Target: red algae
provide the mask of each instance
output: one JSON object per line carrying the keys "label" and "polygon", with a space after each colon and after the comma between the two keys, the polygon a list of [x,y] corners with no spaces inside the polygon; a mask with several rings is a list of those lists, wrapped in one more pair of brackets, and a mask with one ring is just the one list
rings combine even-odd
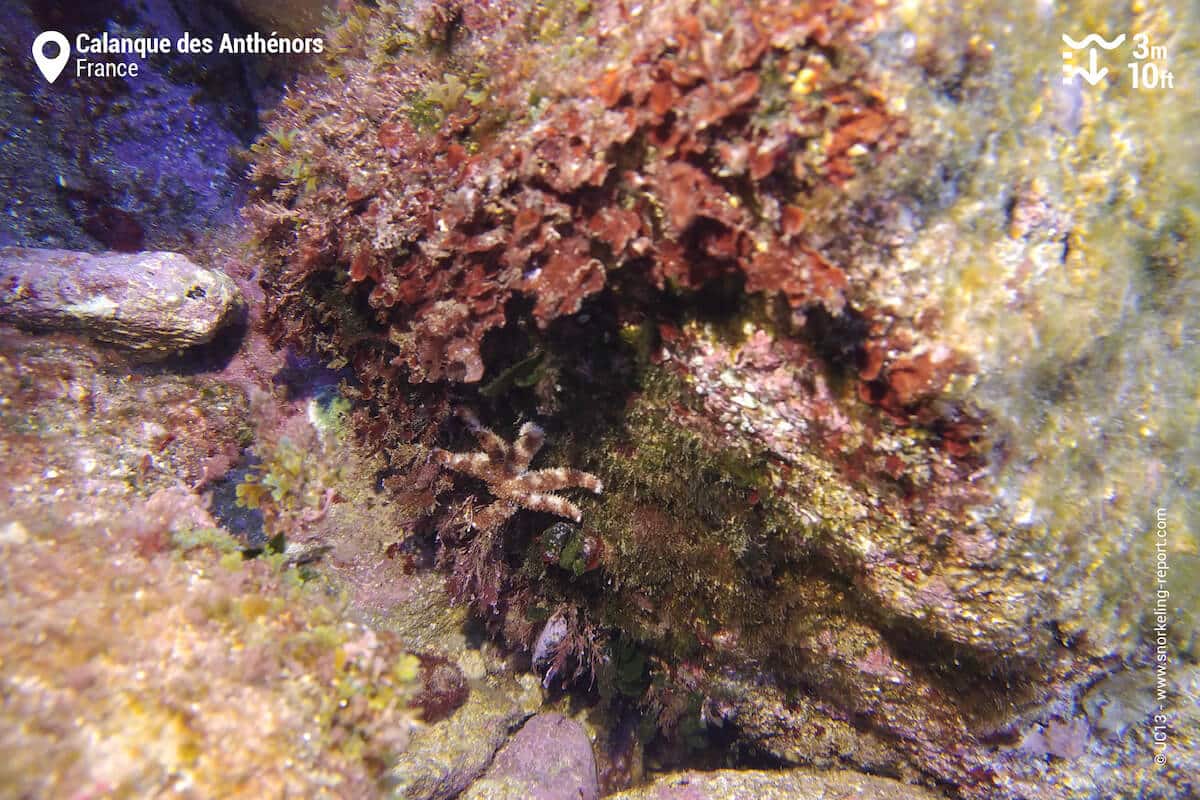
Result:
{"label": "red algae", "polygon": [[[588,14],[562,14],[544,23],[554,35],[533,37],[515,27],[516,7],[503,4],[462,12],[455,48],[449,55],[418,43],[422,33],[435,41],[449,10],[411,18],[385,6],[383,16],[411,37],[400,47],[378,41],[384,31],[367,22],[359,41],[339,55],[339,75],[295,89],[271,124],[303,141],[306,170],[317,178],[304,187],[289,179],[297,158],[294,149],[259,145],[255,173],[261,200],[247,211],[276,263],[265,276],[277,340],[308,344],[320,320],[340,317],[328,345],[339,351],[368,347],[389,355],[365,360],[371,375],[385,361],[401,367],[410,381],[479,382],[488,370],[481,348],[486,334],[514,322],[513,298],[532,298],[531,316],[540,329],[580,312],[588,300],[617,283],[695,290],[724,275],[743,276],[748,291],[782,295],[796,311],[818,303],[836,314],[844,307],[852,278],[805,235],[804,208],[821,186],[842,187],[855,173],[855,153],[881,159],[903,138],[907,122],[890,114],[861,74],[831,68],[815,47],[850,48],[871,29],[871,5],[734,3],[718,15],[702,4],[663,1],[634,19],[621,3],[595,3]],[[326,286],[350,276],[341,291],[367,301],[355,306],[353,326],[390,331],[386,340],[353,337]],[[533,58],[551,59],[562,68],[552,75],[532,72]],[[595,48],[570,44],[585,29]],[[365,114],[343,97],[362,97]]]}

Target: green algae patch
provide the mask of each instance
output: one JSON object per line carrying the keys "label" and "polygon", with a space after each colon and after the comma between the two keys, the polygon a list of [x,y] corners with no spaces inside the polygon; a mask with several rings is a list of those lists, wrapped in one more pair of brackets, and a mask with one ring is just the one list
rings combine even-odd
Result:
{"label": "green algae patch", "polygon": [[783,530],[789,529],[782,505],[758,501],[769,496],[770,478],[763,455],[716,449],[697,435],[667,420],[671,402],[683,397],[668,376],[651,374],[644,390],[631,407],[623,427],[596,447],[599,474],[605,478],[605,494],[588,514],[587,525],[604,543],[603,565],[612,578],[614,590],[604,602],[617,628],[640,640],[666,643],[666,652],[680,655],[696,651],[699,641],[722,629],[736,629],[764,614],[767,593],[753,587],[750,575],[772,571],[772,548],[778,549]]}

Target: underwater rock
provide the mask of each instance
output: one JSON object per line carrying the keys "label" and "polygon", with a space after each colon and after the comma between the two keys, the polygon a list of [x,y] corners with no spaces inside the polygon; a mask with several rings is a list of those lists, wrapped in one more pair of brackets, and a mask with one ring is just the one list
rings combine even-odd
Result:
{"label": "underwater rock", "polygon": [[334,4],[331,0],[288,0],[284,3],[273,0],[232,0],[232,6],[245,18],[263,32],[276,31],[283,35],[302,36],[312,36],[320,33],[325,22],[325,16]]}
{"label": "underwater rock", "polygon": [[87,522],[71,523],[61,505],[27,514],[5,508],[4,518],[19,517],[1,528],[4,634],[1,638],[0,780],[5,796],[44,797],[125,795],[143,797],[168,795],[184,781],[199,797],[315,797],[331,791],[346,797],[377,797],[373,761],[390,761],[418,724],[405,702],[417,673],[395,636],[379,636],[342,615],[344,608],[319,582],[306,584],[277,560],[244,558],[237,542],[220,530],[195,527],[160,503],[146,503],[108,514],[89,505]]}
{"label": "underwater rock", "polygon": [[[487,628],[543,663],[551,644],[566,661],[598,665],[600,694],[631,703],[676,742],[730,722],[740,745],[790,764],[837,763],[952,788],[961,797],[1185,796],[1191,786],[1175,771],[1155,772],[1147,731],[1116,743],[1091,731],[1075,706],[1086,688],[1121,665],[1144,666],[1154,654],[1145,617],[1156,601],[1148,575],[1155,546],[1172,563],[1170,658],[1191,654],[1197,637],[1186,579],[1197,571],[1198,417],[1196,208],[1190,165],[1197,161],[1195,106],[1114,84],[1099,102],[1046,76],[1045,55],[1062,50],[1043,3],[943,3],[931,14],[911,3],[703,3],[657,0],[638,14],[613,1],[529,18],[497,9],[427,16],[387,2],[335,29],[340,69],[298,85],[255,150],[256,201],[246,210],[261,247],[268,325],[275,339],[352,367],[361,384],[360,436],[400,455],[390,485],[422,492],[443,562],[487,585]],[[581,539],[598,542],[596,564],[573,556],[527,507],[487,538],[456,532],[482,492],[438,487],[414,465],[463,440],[448,407],[466,402],[503,433],[535,413],[549,433],[548,463],[571,464],[604,480],[604,495],[580,499]],[[1083,29],[1105,15],[1112,31],[1135,22],[1154,39],[1197,39],[1195,13],[1148,3],[1120,13],[1063,7],[1056,22]],[[1190,722],[1174,742],[1188,764],[1199,744]],[[1184,701],[1171,699],[1168,713],[1186,721]]]}
{"label": "underwater rock", "polygon": [[[212,462],[249,445],[265,455],[309,420],[304,411],[260,390],[249,403],[240,388],[209,375],[186,376],[152,366],[133,367],[117,352],[62,334],[35,335],[0,327],[0,478],[9,499],[0,516],[0,608],[11,622],[0,642],[5,703],[0,711],[0,783],[28,796],[54,796],[78,790],[153,795],[181,776],[205,796],[316,796],[335,787],[340,796],[378,798],[380,773],[397,762],[410,779],[460,789],[482,770],[513,728],[541,702],[536,679],[517,682],[497,657],[481,657],[475,701],[455,711],[468,692],[462,670],[438,654],[465,655],[464,610],[452,607],[439,575],[407,576],[396,561],[381,555],[401,525],[395,507],[373,493],[372,473],[343,448],[305,450],[307,467],[336,480],[335,491],[351,501],[335,503],[312,533],[324,546],[336,546],[336,570],[324,562],[294,566],[284,553],[249,547],[215,524],[202,491]],[[330,457],[346,469],[335,472],[316,462]],[[402,756],[414,732],[419,739],[411,756]],[[74,623],[85,626],[84,633],[61,635]],[[183,642],[186,659],[172,649]]]}
{"label": "underwater rock", "polygon": [[687,772],[664,775],[647,786],[611,795],[612,800],[740,800],[745,797],[760,800],[821,800],[832,797],[852,797],[858,800],[934,800],[938,796],[919,788],[889,779],[845,771],[792,770],[788,771],[721,770],[712,772]]}
{"label": "underwater rock", "polygon": [[485,774],[461,796],[466,800],[557,800],[561,798],[572,798],[576,800],[597,800],[599,793],[595,761],[587,735],[579,723],[554,713],[537,714],[527,721],[499,752]]}
{"label": "underwater rock", "polygon": [[228,452],[238,453],[244,445],[250,414],[243,392],[234,385],[209,377],[189,376],[150,367],[134,371],[120,353],[65,335],[35,335],[5,327],[0,333],[0,439],[3,464],[0,480],[7,488],[8,511],[21,510],[37,516],[51,510],[74,521],[90,519],[94,514],[126,512],[135,501],[157,495],[171,515],[203,520],[184,504],[180,486],[199,488]]}
{"label": "underwater rock", "polygon": [[497,751],[504,743],[509,733],[526,715],[514,697],[493,687],[473,687],[465,704],[447,719],[419,730],[384,779],[387,796],[401,800],[446,800],[459,794],[488,767]]}
{"label": "underwater rock", "polygon": [[96,340],[126,348],[152,358],[164,358],[181,349],[210,341],[242,301],[235,284],[224,274],[198,266],[183,255],[167,252],[90,254],[71,251],[23,248],[0,249],[0,319],[33,330],[77,330]]}
{"label": "underwater rock", "polygon": [[[33,39],[43,30],[57,30],[74,43],[78,34],[177,38],[186,31],[196,39],[241,33],[247,26],[223,3],[180,4],[166,0],[118,0],[87,4],[63,4],[14,0],[3,3],[5,25],[0,31],[0,48],[13,55],[0,78],[0,111],[9,127],[11,146],[0,153],[0,189],[11,212],[0,217],[0,244],[109,250],[174,249],[181,241],[196,242],[235,222],[245,183],[237,155],[256,133],[259,108],[276,99],[268,76],[276,61],[228,54],[189,55],[174,52],[164,57],[117,56],[112,60],[139,65],[137,78],[96,79],[76,75],[75,62],[50,86],[28,57]],[[88,58],[94,67],[110,56]]]}

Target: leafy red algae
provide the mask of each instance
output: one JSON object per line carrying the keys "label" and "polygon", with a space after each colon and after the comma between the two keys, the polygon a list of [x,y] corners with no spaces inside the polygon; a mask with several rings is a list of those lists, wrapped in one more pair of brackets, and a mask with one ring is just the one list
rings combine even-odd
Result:
{"label": "leafy red algae", "polygon": [[[849,270],[823,254],[820,239],[807,229],[805,208],[846,187],[862,160],[875,160],[895,149],[907,126],[852,67],[854,42],[872,29],[872,4],[736,2],[719,10],[692,2],[659,2],[633,13],[622,3],[600,3],[551,18],[513,4],[436,4],[405,13],[385,5],[374,17],[353,17],[345,26],[356,31],[328,81],[299,86],[281,106],[270,137],[259,145],[255,174],[262,194],[248,213],[276,261],[264,275],[278,339],[308,345],[315,339],[354,362],[366,380],[403,370],[411,381],[477,382],[487,371],[481,347],[485,334],[525,316],[540,329],[580,312],[587,300],[608,289],[634,295],[636,286],[695,290],[722,276],[741,277],[748,291],[781,295],[794,310],[819,305],[836,314],[846,306]],[[828,49],[846,50],[837,66]]]}

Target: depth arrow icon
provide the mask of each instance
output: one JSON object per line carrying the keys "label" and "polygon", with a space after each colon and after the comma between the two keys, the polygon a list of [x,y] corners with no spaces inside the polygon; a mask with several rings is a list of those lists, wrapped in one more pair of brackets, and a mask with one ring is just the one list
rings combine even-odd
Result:
{"label": "depth arrow icon", "polygon": [[1088,69],[1081,68],[1076,68],[1075,73],[1087,81],[1090,85],[1094,86],[1107,75],[1109,70],[1106,68],[1101,68],[1097,72],[1097,51],[1094,49],[1089,49],[1089,65]]}
{"label": "depth arrow icon", "polygon": [[1094,86],[1110,72],[1107,68],[1099,68],[1097,61],[1098,57],[1097,50],[1089,45],[1097,45],[1105,50],[1111,50],[1121,45],[1126,40],[1126,34],[1121,34],[1109,42],[1098,34],[1092,33],[1078,41],[1066,34],[1062,34],[1062,40],[1071,50],[1063,50],[1064,61],[1070,61],[1074,55],[1073,51],[1088,47],[1089,62],[1087,68],[1079,67],[1073,68],[1065,63],[1063,69],[1064,75],[1063,80],[1064,84],[1068,84],[1076,74]]}

